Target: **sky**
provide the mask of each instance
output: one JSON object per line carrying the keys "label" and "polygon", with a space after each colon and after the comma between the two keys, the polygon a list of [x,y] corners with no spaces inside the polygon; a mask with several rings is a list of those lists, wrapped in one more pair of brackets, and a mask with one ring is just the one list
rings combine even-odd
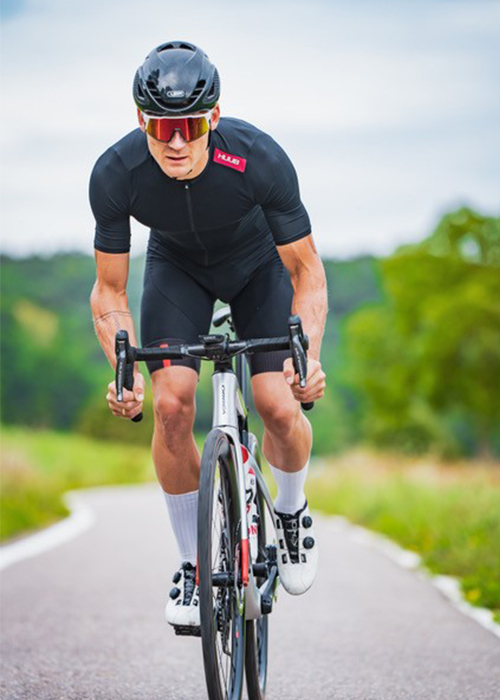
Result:
{"label": "sky", "polygon": [[[103,151],[137,126],[131,88],[134,73],[152,47],[176,38],[199,44],[218,67],[222,82],[221,113],[242,118],[271,134],[285,149],[297,168],[303,201],[309,212],[318,249],[326,257],[343,258],[365,254],[386,255],[402,244],[417,241],[430,233],[441,215],[464,204],[490,215],[500,215],[500,0],[286,0],[217,0],[176,3],[171,0],[86,0],[85,4],[63,0],[4,0],[1,6],[1,220],[2,252],[16,256],[78,250],[92,254],[94,224],[88,201],[88,180],[93,164]],[[133,224],[132,254],[141,254],[146,249],[147,229]]]}

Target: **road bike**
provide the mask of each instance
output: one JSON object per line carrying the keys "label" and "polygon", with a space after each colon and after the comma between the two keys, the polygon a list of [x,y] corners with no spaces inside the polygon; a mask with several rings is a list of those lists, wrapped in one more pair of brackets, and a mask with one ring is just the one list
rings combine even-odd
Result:
{"label": "road bike", "polygon": [[[201,636],[206,682],[210,700],[240,700],[245,676],[249,700],[264,700],[268,665],[269,630],[268,619],[273,607],[279,582],[272,499],[261,471],[258,440],[249,430],[246,402],[249,389],[246,354],[290,350],[302,387],[306,383],[308,338],[304,334],[299,316],[290,316],[288,337],[241,340],[233,340],[228,333],[199,336],[199,343],[159,348],[135,348],[130,346],[127,331],[120,330],[116,337],[116,381],[118,402],[123,400],[123,388],[133,389],[133,369],[135,361],[193,358],[213,361],[213,427],[207,437],[202,454],[199,487],[197,581],[199,585],[201,628],[175,628],[177,634],[196,634]],[[214,314],[213,323],[217,329],[227,322],[233,332],[230,309],[224,308]],[[312,408],[312,404],[301,404],[306,411]]]}

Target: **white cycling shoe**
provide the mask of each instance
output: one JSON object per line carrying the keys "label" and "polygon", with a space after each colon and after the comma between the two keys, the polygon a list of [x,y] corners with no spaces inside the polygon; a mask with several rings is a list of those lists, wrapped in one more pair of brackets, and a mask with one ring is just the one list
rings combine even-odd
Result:
{"label": "white cycling shoe", "polygon": [[314,535],[312,518],[306,501],[304,507],[292,515],[274,511],[274,520],[278,539],[277,546],[277,552],[278,568],[280,580],[285,590],[292,595],[299,595],[307,591],[311,586],[316,576],[318,565],[318,545]]}
{"label": "white cycling shoe", "polygon": [[176,632],[179,634],[192,632],[194,628],[200,628],[199,593],[199,589],[196,583],[196,567],[186,561],[174,575],[172,580],[176,587],[171,589],[165,611],[165,616],[168,623],[176,627]]}

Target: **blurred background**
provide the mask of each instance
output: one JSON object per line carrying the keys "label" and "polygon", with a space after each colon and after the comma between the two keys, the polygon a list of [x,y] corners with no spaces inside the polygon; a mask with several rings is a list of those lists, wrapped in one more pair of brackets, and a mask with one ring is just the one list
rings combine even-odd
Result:
{"label": "blurred background", "polygon": [[[112,373],[94,336],[88,300],[94,280],[93,223],[86,193],[93,163],[104,150],[137,125],[131,90],[133,74],[151,48],[169,39],[186,39],[203,47],[222,74],[222,114],[243,118],[271,134],[292,157],[328,277],[330,308],[321,358],[328,374],[328,392],[312,414],[318,470],[309,487],[313,504],[380,530],[424,554],[429,568],[461,576],[469,601],[500,610],[500,465],[500,49],[500,3],[496,0],[263,1],[174,3],[170,0],[64,2],[60,0],[3,0],[1,7],[2,149],[1,365],[2,455],[2,536],[5,540],[52,521],[66,512],[60,494],[71,487],[154,479],[148,447],[153,426],[150,404],[140,426],[113,419],[103,399]],[[134,223],[129,298],[137,322],[148,231]],[[199,386],[197,427],[200,437],[210,427],[211,393],[209,370],[204,372]]]}

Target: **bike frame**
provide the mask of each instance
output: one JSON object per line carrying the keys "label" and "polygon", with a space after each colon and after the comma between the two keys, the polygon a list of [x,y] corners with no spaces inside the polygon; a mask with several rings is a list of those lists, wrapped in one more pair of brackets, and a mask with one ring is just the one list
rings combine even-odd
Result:
{"label": "bike frame", "polygon": [[[182,359],[186,357],[195,357],[213,361],[215,366],[212,378],[213,390],[213,428],[223,432],[227,437],[233,456],[241,517],[240,554],[237,568],[239,576],[235,583],[237,589],[243,584],[246,620],[258,619],[272,611],[272,601],[278,581],[278,569],[274,547],[266,545],[266,562],[251,562],[246,504],[246,479],[242,446],[251,452],[251,448],[252,434],[247,432],[247,409],[245,404],[248,382],[244,353],[249,353],[291,350],[295,370],[299,375],[301,387],[306,386],[308,338],[303,333],[300,317],[293,315],[288,320],[288,337],[251,339],[232,341],[228,335],[200,335],[198,344],[183,344],[168,348],[135,348],[130,346],[127,330],[119,330],[116,335],[115,346],[117,360],[116,377],[117,401],[122,402],[124,388],[133,389],[133,367],[135,362],[151,359]],[[257,484],[269,512],[273,513],[274,505],[259,467],[255,463]],[[221,310],[214,317],[213,321],[216,328],[231,317],[227,310]],[[255,582],[254,568],[256,576],[267,578],[259,588]],[[314,403],[302,403],[302,408],[309,411]],[[233,370],[232,357],[236,357],[237,373]],[[142,420],[142,413],[131,419],[135,422]],[[275,534],[274,518],[271,518]]]}
{"label": "bike frame", "polygon": [[[246,498],[246,483],[240,432],[239,420],[246,421],[248,413],[243,395],[239,385],[238,378],[232,369],[227,369],[220,371],[216,369],[212,376],[213,394],[213,429],[219,429],[227,435],[233,449],[233,457],[237,472],[237,479],[239,494],[240,510],[242,514],[241,529],[241,559],[240,563],[245,594],[245,613],[246,619],[257,619],[262,616],[261,605],[261,596],[268,582],[264,582],[260,589],[256,584],[252,568],[252,563],[250,558]],[[273,502],[262,473],[257,468],[256,473],[258,485],[271,512],[273,508]],[[246,389],[245,359],[241,358],[243,362],[238,365],[238,373],[242,379],[243,388]]]}

